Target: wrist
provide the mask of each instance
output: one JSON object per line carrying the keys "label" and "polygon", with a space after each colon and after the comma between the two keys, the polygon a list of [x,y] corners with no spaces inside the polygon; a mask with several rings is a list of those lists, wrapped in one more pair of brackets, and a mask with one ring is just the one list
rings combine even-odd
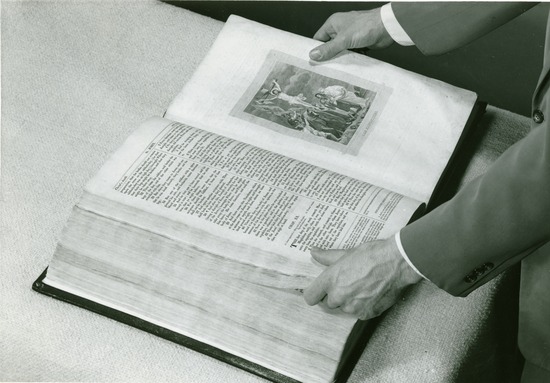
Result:
{"label": "wrist", "polygon": [[392,36],[389,32],[384,22],[382,8],[378,8],[374,10],[376,15],[375,19],[376,21],[375,27],[377,39],[369,48],[385,48],[389,46],[395,42]]}

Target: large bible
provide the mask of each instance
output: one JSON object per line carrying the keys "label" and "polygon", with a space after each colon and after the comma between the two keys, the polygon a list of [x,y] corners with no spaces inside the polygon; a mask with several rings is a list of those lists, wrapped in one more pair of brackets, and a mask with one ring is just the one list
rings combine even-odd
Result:
{"label": "large bible", "polygon": [[463,133],[476,114],[476,94],[349,51],[323,64],[308,61],[308,53],[318,42],[232,16],[194,75],[170,105],[164,117],[153,117],[141,124],[88,183],[63,232],[48,269],[33,285],[34,289],[164,337],[275,381],[323,382],[346,379],[369,331],[369,325],[323,303],[310,307],[303,301],[302,292],[324,269],[309,256],[309,247],[352,248],[363,242],[391,236],[410,221],[433,198]]}

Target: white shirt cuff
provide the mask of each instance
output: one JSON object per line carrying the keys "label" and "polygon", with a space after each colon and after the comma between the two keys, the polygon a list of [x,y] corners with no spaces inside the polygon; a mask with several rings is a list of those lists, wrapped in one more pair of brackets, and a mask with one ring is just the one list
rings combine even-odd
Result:
{"label": "white shirt cuff", "polygon": [[408,257],[402,245],[400,237],[400,232],[395,233],[395,240],[398,248],[401,255],[412,269],[418,274],[425,279],[428,280],[423,274],[419,272],[419,271],[413,264]]}
{"label": "white shirt cuff", "polygon": [[388,3],[381,7],[381,16],[383,24],[388,33],[394,41],[403,46],[410,46],[415,44],[399,23],[395,16],[393,11],[391,7],[391,3]]}

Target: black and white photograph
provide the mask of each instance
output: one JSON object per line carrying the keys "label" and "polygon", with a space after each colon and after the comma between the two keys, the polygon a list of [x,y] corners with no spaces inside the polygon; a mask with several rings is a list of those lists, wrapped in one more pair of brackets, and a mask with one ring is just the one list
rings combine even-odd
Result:
{"label": "black and white photograph", "polygon": [[361,79],[349,74],[333,71],[323,74],[318,69],[301,60],[277,51],[270,51],[264,63],[250,86],[231,112],[231,115],[278,132],[329,147],[335,147],[344,152],[351,152],[364,142],[373,119],[382,109],[391,90],[384,86]]}
{"label": "black and white photograph", "polygon": [[423,2],[84,0],[1,0],[0,5],[1,112],[0,139],[0,382],[368,383],[550,383],[550,2],[484,1]]}
{"label": "black and white photograph", "polygon": [[277,62],[253,99],[243,112],[294,130],[301,131],[345,145],[352,139],[354,134],[365,117],[376,95],[374,91],[369,90],[327,77],[281,62]]}

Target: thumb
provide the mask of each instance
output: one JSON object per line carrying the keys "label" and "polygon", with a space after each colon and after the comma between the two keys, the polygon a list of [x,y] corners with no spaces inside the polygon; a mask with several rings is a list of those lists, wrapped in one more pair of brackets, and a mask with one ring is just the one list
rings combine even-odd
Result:
{"label": "thumb", "polygon": [[344,39],[335,38],[335,39],[327,42],[315,48],[311,51],[309,55],[312,60],[319,61],[324,61],[332,58],[344,50],[348,48],[346,44]]}
{"label": "thumb", "polygon": [[310,251],[313,258],[318,262],[326,266],[330,266],[340,259],[346,252],[346,250],[340,249],[323,250],[323,249],[313,247]]}

